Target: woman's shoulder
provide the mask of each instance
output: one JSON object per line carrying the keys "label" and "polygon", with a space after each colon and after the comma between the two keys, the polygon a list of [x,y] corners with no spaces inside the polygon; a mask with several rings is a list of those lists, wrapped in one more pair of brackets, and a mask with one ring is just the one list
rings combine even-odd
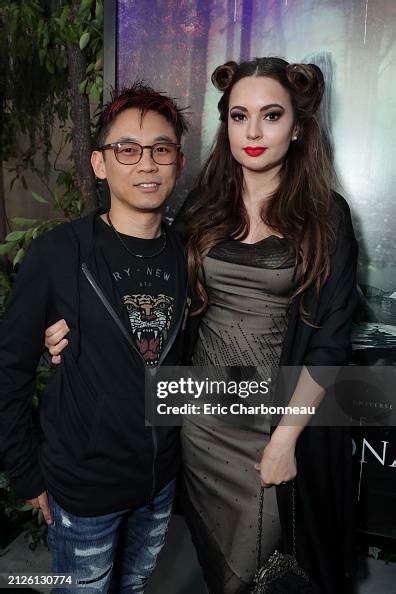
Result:
{"label": "woman's shoulder", "polygon": [[331,191],[331,196],[330,211],[329,213],[331,221],[337,235],[347,235],[354,237],[354,234],[350,207],[346,199],[342,195],[335,191]]}
{"label": "woman's shoulder", "polygon": [[334,234],[335,242],[331,251],[333,262],[349,260],[353,261],[357,258],[358,250],[358,246],[352,221],[351,210],[347,201],[343,196],[336,192],[332,192],[332,201],[330,211],[330,218]]}
{"label": "woman's shoulder", "polygon": [[331,194],[331,209],[335,215],[341,216],[342,215],[346,215],[350,214],[350,208],[348,203],[346,199],[340,194],[332,189]]}

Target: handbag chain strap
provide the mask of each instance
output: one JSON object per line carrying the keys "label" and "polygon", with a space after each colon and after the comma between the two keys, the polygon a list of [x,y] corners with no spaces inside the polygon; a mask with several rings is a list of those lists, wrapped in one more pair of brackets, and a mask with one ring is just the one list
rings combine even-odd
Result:
{"label": "handbag chain strap", "polygon": [[[261,485],[259,503],[259,508],[257,528],[257,571],[260,569],[261,561],[262,539],[263,519],[264,492],[265,488]],[[295,510],[295,484],[292,480],[292,552],[294,557],[296,557],[296,533]]]}

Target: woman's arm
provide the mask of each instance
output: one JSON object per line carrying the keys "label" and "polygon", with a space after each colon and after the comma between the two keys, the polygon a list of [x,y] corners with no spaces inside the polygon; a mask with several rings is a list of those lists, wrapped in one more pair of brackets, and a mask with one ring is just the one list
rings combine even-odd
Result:
{"label": "woman's arm", "polygon": [[[272,435],[270,441],[263,451],[261,462],[255,465],[256,469],[260,471],[263,486],[277,485],[293,479],[297,473],[295,450],[298,438],[310,420],[312,415],[284,415]],[[311,376],[307,368],[303,367],[288,407],[305,407],[318,406],[325,392],[323,388]]]}
{"label": "woman's arm", "polygon": [[[323,387],[328,376],[324,367],[342,365],[347,363],[351,348],[350,336],[353,316],[358,299],[356,281],[357,257],[358,251],[349,209],[344,199],[337,195],[336,200],[340,207],[342,215],[338,221],[337,242],[331,261],[331,275],[321,291],[319,301],[321,316],[315,322],[320,326],[312,332],[305,355],[301,372],[288,406],[318,406],[325,392]],[[295,416],[284,415],[280,421],[263,453],[261,463],[255,466],[261,473],[261,478],[264,485],[278,484],[290,480],[296,476],[295,448],[299,436],[310,420],[311,415],[300,415],[297,424]]]}

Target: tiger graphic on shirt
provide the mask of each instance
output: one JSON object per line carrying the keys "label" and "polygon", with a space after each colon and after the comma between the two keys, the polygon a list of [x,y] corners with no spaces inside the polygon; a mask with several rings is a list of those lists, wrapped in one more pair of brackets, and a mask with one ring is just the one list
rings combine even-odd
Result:
{"label": "tiger graphic on shirt", "polygon": [[169,331],[173,314],[174,302],[174,298],[161,293],[157,295],[142,294],[124,295],[123,300],[124,304],[126,305],[134,339],[137,347],[144,359],[147,365],[152,366],[157,364]]}

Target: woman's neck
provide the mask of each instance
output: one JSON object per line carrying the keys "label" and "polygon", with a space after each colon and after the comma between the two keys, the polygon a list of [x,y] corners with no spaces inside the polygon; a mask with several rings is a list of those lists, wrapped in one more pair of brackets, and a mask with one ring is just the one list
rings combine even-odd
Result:
{"label": "woman's neck", "polygon": [[259,172],[243,169],[243,202],[250,218],[252,217],[256,218],[259,214],[263,206],[270,198],[277,189],[279,185],[279,175],[280,167],[266,172]]}
{"label": "woman's neck", "polygon": [[248,216],[250,228],[247,237],[242,241],[245,243],[254,243],[271,235],[276,235],[280,237],[282,236],[266,225],[262,219],[261,214],[266,204],[277,189],[279,185],[279,178],[280,166],[265,172],[257,172],[243,169],[243,180],[244,180],[242,197]]}

